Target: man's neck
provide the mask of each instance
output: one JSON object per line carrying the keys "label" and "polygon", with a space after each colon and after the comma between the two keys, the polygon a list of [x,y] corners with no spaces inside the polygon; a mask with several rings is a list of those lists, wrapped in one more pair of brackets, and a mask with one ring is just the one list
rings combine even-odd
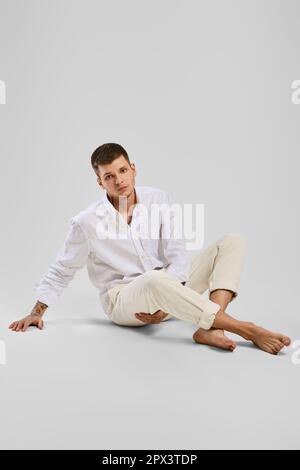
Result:
{"label": "man's neck", "polygon": [[115,198],[111,198],[108,194],[108,198],[117,211],[119,211],[120,207],[120,203],[121,205],[123,204],[122,200],[125,200],[126,197],[127,201],[125,201],[125,204],[127,213],[129,213],[131,207],[137,203],[137,201],[136,192],[135,187],[128,197],[124,196],[117,197]]}

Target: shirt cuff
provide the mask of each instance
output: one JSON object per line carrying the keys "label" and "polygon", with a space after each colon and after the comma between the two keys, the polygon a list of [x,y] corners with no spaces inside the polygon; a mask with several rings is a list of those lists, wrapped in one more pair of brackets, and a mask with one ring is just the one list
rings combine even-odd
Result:
{"label": "shirt cuff", "polygon": [[39,293],[39,291],[37,291],[36,296],[36,301],[39,301],[45,304],[49,307],[53,305],[57,300],[57,295],[49,293]]}

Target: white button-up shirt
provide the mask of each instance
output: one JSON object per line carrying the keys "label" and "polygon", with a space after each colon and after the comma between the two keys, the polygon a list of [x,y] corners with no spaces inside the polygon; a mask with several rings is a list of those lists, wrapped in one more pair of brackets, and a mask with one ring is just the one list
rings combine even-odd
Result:
{"label": "white button-up shirt", "polygon": [[[186,241],[183,236],[179,238],[176,229],[177,221],[166,208],[171,207],[169,194],[165,191],[157,188],[145,186],[135,186],[137,201],[133,209],[130,226],[123,216],[117,211],[109,200],[106,192],[102,199],[96,201],[70,219],[70,228],[63,245],[54,262],[50,265],[46,274],[36,286],[37,299],[50,307],[56,302],[62,291],[73,278],[77,270],[86,265],[90,281],[98,290],[102,306],[107,310],[108,300],[108,290],[119,284],[128,283],[136,277],[150,270],[163,268],[182,282],[187,281],[190,263],[190,254],[186,248]],[[154,206],[161,207],[156,218],[151,211]],[[151,233],[143,231],[142,227],[150,227]],[[118,236],[112,237],[113,232]]]}

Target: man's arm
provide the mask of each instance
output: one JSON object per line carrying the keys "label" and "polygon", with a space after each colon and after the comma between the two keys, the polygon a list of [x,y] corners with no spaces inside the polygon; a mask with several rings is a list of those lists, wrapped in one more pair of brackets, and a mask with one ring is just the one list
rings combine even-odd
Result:
{"label": "man's arm", "polygon": [[169,264],[166,268],[166,272],[172,274],[180,280],[183,286],[188,279],[190,260],[190,255],[186,247],[186,241],[184,235],[184,229],[182,221],[176,214],[172,207],[171,199],[168,193],[164,190],[162,200],[163,208],[161,212],[162,216],[161,221],[161,232],[164,255]]}
{"label": "man's arm", "polygon": [[37,300],[45,304],[50,307],[56,303],[62,292],[69,284],[72,279],[74,278],[76,271],[86,265],[89,253],[89,245],[87,237],[79,223],[73,218],[71,221],[71,225],[63,245],[58,254],[54,262],[50,265],[46,274],[36,286]]}
{"label": "man's arm", "polygon": [[82,228],[73,217],[69,231],[63,245],[58,254],[54,262],[50,265],[46,274],[41,280],[37,286],[37,301],[30,314],[21,319],[13,323],[8,327],[15,331],[25,331],[31,324],[41,329],[43,328],[43,324],[42,317],[46,309],[57,301],[63,289],[67,287],[69,283],[74,277],[77,270],[81,268],[86,264],[89,252],[89,245],[88,240]]}
{"label": "man's arm", "polygon": [[[176,234],[180,233],[180,229],[184,227],[177,226],[178,221],[170,209],[170,196],[165,190],[161,199],[161,239],[163,250],[163,254],[169,264],[165,270],[167,272],[171,273],[180,281],[182,285],[185,285],[188,278],[189,265],[190,259],[188,251],[186,249],[185,240],[183,235],[177,238]],[[159,310],[152,314],[141,312],[135,313],[135,317],[144,323],[153,324],[159,323],[167,317],[168,313],[161,310]]]}

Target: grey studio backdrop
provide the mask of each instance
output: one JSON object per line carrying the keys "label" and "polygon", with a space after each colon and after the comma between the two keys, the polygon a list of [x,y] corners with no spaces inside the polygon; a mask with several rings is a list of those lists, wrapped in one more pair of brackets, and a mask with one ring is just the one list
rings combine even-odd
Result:
{"label": "grey studio backdrop", "polygon": [[116,326],[109,322],[99,304],[97,291],[89,284],[86,269],[79,271],[56,305],[45,313],[45,330],[30,329],[25,333],[13,333],[6,327],[29,312],[35,301],[34,284],[41,278],[63,242],[71,217],[103,194],[90,167],[90,154],[103,142],[122,143],[137,166],[136,184],[160,187],[169,191],[178,202],[205,204],[205,247],[226,233],[239,232],[247,239],[247,253],[238,297],[228,308],[228,313],[290,335],[294,341],[300,339],[299,300],[299,138],[300,106],[292,102],[292,83],[299,78],[300,2],[292,0],[148,1],[0,0],[0,79],[6,86],[6,104],[0,104],[1,198],[1,296],[0,339],[6,348],[6,364],[0,364],[0,448],[5,449],[41,448],[132,449],[299,448],[300,423],[299,400],[300,365],[292,361],[293,348],[287,348],[277,356],[269,355],[240,340],[234,354],[192,343],[193,325],[176,320],[137,329]]}

